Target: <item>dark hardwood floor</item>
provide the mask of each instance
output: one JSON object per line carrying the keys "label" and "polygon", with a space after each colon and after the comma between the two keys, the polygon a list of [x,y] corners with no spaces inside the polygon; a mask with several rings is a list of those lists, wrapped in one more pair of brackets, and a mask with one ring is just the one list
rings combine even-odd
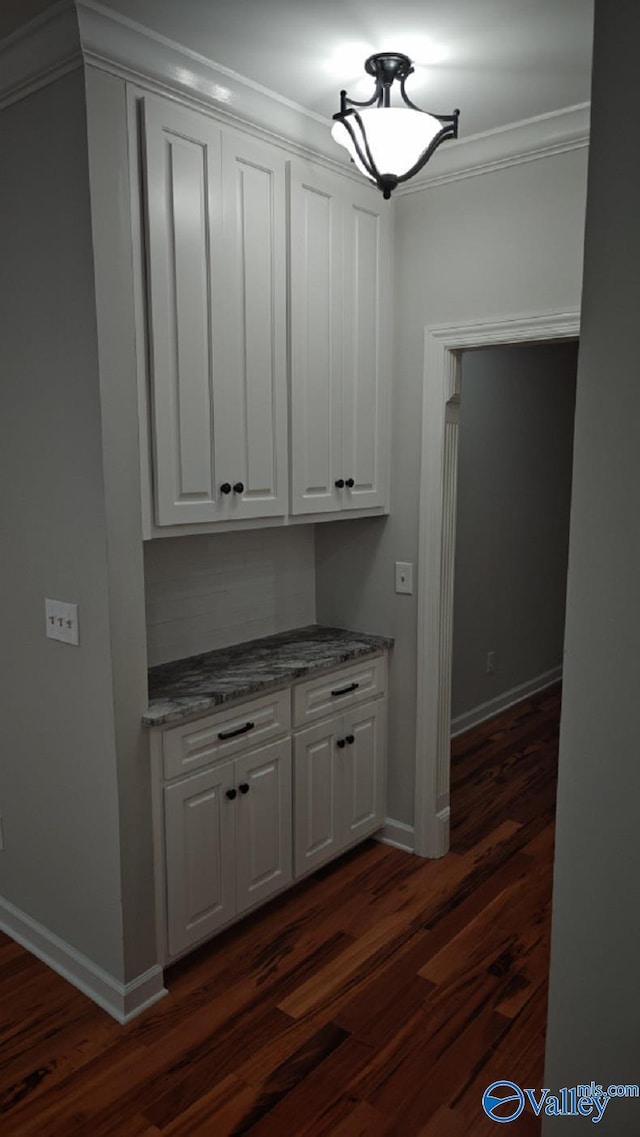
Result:
{"label": "dark hardwood floor", "polygon": [[[249,1133],[253,1137],[484,1137],[497,1129],[481,1110],[481,1096],[490,1081],[507,1078],[535,1088],[541,1087],[546,1009],[554,810],[560,692],[557,686],[458,738],[453,745],[451,854],[439,862],[427,862],[372,840],[175,966],[168,974],[169,996],[124,1029],[7,937],[0,937],[0,1133],[17,1137],[221,1137]],[[515,1137],[528,1137],[540,1131],[532,1116],[523,1114],[508,1130]]]}

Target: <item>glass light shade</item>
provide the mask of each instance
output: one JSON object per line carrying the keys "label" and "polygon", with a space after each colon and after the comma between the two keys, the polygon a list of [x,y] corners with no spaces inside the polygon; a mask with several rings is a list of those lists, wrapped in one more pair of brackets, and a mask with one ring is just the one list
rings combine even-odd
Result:
{"label": "glass light shade", "polygon": [[[442,123],[435,117],[425,112],[402,107],[370,108],[359,111],[369,148],[378,171],[382,175],[390,174],[400,177],[413,167],[438,133],[442,130]],[[362,163],[347,128],[339,121],[335,121],[332,128],[332,135],[335,141],[344,146],[349,152],[359,170],[371,179],[371,174]],[[364,155],[366,150],[359,125],[354,115],[348,117]]]}

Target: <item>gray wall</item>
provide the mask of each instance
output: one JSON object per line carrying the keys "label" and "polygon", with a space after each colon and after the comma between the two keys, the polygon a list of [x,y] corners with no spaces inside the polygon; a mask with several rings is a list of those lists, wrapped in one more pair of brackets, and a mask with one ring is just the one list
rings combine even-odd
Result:
{"label": "gray wall", "polygon": [[[0,310],[2,314],[0,448],[2,631],[0,810],[3,816],[5,850],[0,855],[0,895],[117,978],[123,975],[121,887],[106,548],[107,526],[105,507],[83,73],[78,71],[0,113],[0,148],[6,175],[0,178]],[[44,596],[79,602],[81,646],[76,648],[45,639]]]}
{"label": "gray wall", "polygon": [[0,9],[0,39],[12,34],[28,22],[40,16],[59,1],[57,0],[2,0],[2,5]]}
{"label": "gray wall", "polygon": [[[637,47],[640,36],[640,7],[631,0],[597,0],[593,92],[593,124],[587,219],[582,336],[578,373],[559,784],[546,1085],[562,1086],[593,1078],[600,1083],[639,1083],[640,1021],[640,906],[638,902],[640,769],[638,729],[640,633],[640,384],[638,380],[638,312],[640,308],[640,157],[627,128],[640,112]],[[620,1137],[636,1132],[640,1123],[640,1101],[610,1103],[598,1131]],[[579,1134],[591,1124],[563,1119],[546,1124],[545,1133]]]}
{"label": "gray wall", "polygon": [[[482,349],[463,353],[459,440],[452,691],[452,715],[454,719],[515,691],[518,687],[544,677],[562,664],[569,525],[577,342]],[[486,674],[487,652],[495,651],[495,673]]]}
{"label": "gray wall", "polygon": [[393,562],[417,560],[423,346],[425,325],[465,323],[532,313],[577,309],[580,302],[587,152],[579,149],[414,193],[397,199],[394,261],[396,318],[393,387],[394,421],[391,516],[385,520],[340,522],[317,526],[317,619],[395,635],[396,641],[390,677],[390,757],[388,815],[409,824],[413,821],[416,685],[416,597],[395,596]]}
{"label": "gray wall", "polygon": [[314,525],[304,525],[281,529],[246,530],[219,534],[158,539],[145,543],[145,567],[149,665],[153,665],[315,622],[315,566]]}

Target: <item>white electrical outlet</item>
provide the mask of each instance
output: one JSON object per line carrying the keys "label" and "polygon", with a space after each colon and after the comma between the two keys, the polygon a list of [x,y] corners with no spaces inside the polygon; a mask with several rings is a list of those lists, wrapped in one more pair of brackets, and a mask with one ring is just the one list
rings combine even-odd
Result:
{"label": "white electrical outlet", "polygon": [[486,673],[491,674],[495,673],[495,668],[496,652],[492,650],[487,652],[486,661]]}
{"label": "white electrical outlet", "polygon": [[47,637],[77,646],[79,641],[78,606],[79,605],[45,598],[46,632]]}
{"label": "white electrical outlet", "polygon": [[395,562],[395,592],[401,594],[413,594],[413,564],[404,562]]}

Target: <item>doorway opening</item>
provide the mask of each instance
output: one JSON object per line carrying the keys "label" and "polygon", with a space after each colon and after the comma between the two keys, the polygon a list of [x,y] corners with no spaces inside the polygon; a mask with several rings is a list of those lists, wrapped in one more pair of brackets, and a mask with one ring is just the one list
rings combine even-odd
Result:
{"label": "doorway opening", "polygon": [[438,857],[449,850],[451,747],[454,576],[460,403],[462,391],[462,352],[476,348],[575,340],[579,334],[578,312],[532,316],[502,322],[426,329],[425,336],[422,461],[420,501],[416,747],[415,850],[421,856]]}

